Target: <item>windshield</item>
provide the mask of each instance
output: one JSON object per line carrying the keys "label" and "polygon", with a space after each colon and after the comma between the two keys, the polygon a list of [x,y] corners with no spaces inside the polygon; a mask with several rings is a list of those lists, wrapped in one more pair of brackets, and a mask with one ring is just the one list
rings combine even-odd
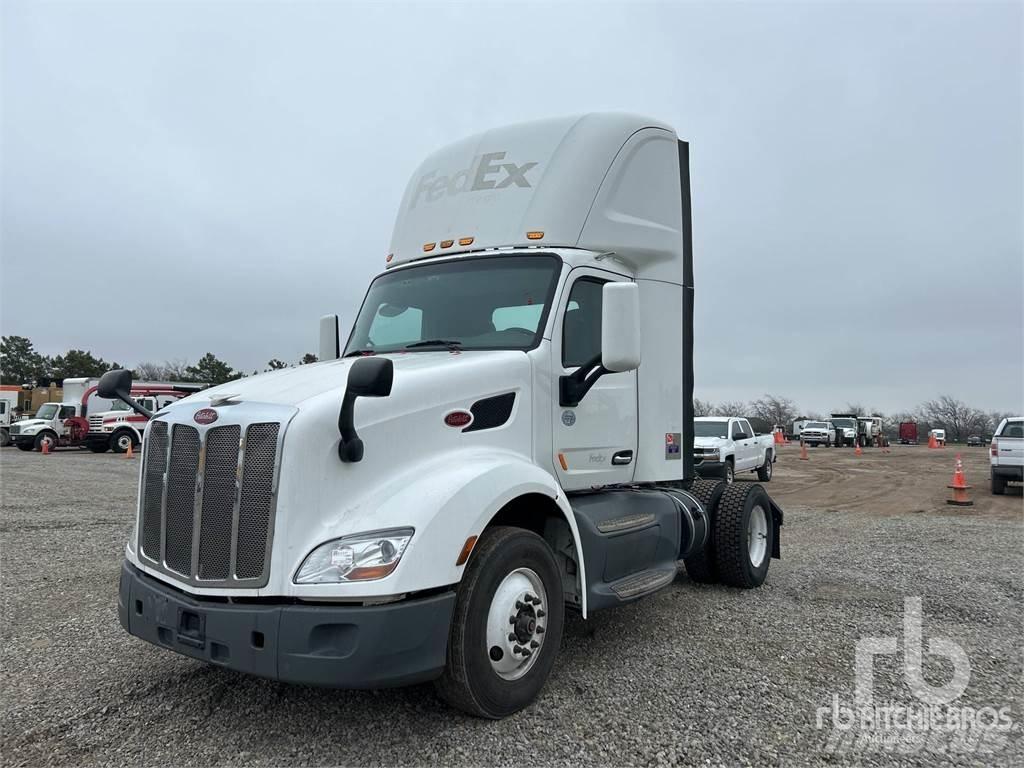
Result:
{"label": "windshield", "polygon": [[403,350],[429,351],[452,346],[468,349],[531,349],[539,343],[561,267],[560,259],[550,255],[487,257],[416,266],[381,275],[371,284],[344,354]]}
{"label": "windshield", "polygon": [[728,420],[720,421],[694,421],[694,435],[698,437],[712,437],[727,438],[728,428]]}
{"label": "windshield", "polygon": [[55,403],[46,403],[39,408],[36,414],[36,418],[48,420],[53,418],[57,413],[59,409],[59,405]]}
{"label": "windshield", "polygon": [[851,418],[835,418],[831,420],[836,427],[849,428],[856,428],[857,425],[855,420]]}
{"label": "windshield", "polygon": [[827,429],[827,426],[824,422],[816,421],[805,422],[804,429]]}
{"label": "windshield", "polygon": [[109,411],[127,411],[131,410],[127,404],[122,401],[113,401]]}

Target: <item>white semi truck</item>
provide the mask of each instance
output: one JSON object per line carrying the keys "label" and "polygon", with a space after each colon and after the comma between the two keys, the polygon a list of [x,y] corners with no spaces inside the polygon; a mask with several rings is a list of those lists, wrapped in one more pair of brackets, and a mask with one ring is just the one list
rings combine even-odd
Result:
{"label": "white semi truck", "polygon": [[[136,528],[127,544],[119,591],[119,618],[126,631],[154,644],[219,666],[285,681],[341,687],[374,687],[434,680],[443,700],[474,715],[499,719],[535,699],[556,661],[567,607],[586,617],[670,587],[684,562],[692,578],[743,588],[760,586],[778,549],[782,512],[759,484],[694,479],[692,416],[693,302],[688,145],[658,121],[627,115],[589,115],[510,126],[471,137],[432,154],[412,176],[401,205],[384,271],[373,280],[343,348],[334,317],[321,324],[321,362],[231,382],[186,398],[155,413],[144,440]],[[131,374],[112,371],[100,391],[130,403]]]}

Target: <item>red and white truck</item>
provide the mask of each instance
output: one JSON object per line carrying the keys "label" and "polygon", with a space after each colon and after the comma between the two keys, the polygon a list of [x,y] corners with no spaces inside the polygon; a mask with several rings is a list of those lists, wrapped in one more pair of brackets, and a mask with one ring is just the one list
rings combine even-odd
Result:
{"label": "red and white truck", "polygon": [[[38,410],[34,418],[20,421],[9,427],[11,439],[20,450],[52,450],[59,447],[86,447],[95,452],[111,450],[122,453],[140,444],[148,419],[131,411],[122,403],[99,397],[96,392],[99,379],[83,378],[66,378],[63,384],[63,399],[61,403],[51,402],[43,404]],[[133,395],[148,401],[155,412],[169,403],[205,388],[204,384],[169,382],[137,382],[132,387]]]}

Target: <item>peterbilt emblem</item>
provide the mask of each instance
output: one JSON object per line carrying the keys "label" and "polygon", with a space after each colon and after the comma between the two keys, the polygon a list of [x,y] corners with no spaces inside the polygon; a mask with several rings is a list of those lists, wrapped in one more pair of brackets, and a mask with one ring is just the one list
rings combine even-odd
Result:
{"label": "peterbilt emblem", "polygon": [[576,420],[576,416],[574,411],[570,410],[564,410],[561,415],[561,420],[564,426],[571,427],[575,424]]}
{"label": "peterbilt emblem", "polygon": [[193,417],[195,422],[202,425],[207,425],[215,422],[218,418],[218,413],[211,408],[205,408],[196,412]]}
{"label": "peterbilt emblem", "polygon": [[470,412],[462,410],[457,410],[448,413],[444,418],[445,424],[450,427],[456,428],[468,426],[473,420],[473,416]]}

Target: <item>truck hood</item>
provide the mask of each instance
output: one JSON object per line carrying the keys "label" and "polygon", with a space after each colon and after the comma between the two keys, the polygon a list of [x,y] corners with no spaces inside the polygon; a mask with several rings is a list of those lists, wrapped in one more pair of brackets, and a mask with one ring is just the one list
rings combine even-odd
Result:
{"label": "truck hood", "polygon": [[[349,370],[359,357],[336,360],[304,365],[243,378],[200,391],[166,407],[172,409],[182,404],[194,405],[232,394],[238,402],[258,402],[299,407],[306,401],[327,393],[335,393],[339,407],[346,387]],[[448,381],[463,380],[476,375],[482,369],[500,368],[522,363],[526,356],[520,351],[470,351],[455,353],[446,351],[382,354],[393,361],[395,378],[393,396],[400,394],[413,378],[423,381],[439,377]]]}
{"label": "truck hood", "polygon": [[720,448],[728,445],[729,441],[723,438],[717,437],[694,437],[694,446],[701,448]]}
{"label": "truck hood", "polygon": [[15,425],[21,428],[30,427],[36,427],[50,424],[49,421],[41,419],[26,419],[11,423],[13,427]]}

